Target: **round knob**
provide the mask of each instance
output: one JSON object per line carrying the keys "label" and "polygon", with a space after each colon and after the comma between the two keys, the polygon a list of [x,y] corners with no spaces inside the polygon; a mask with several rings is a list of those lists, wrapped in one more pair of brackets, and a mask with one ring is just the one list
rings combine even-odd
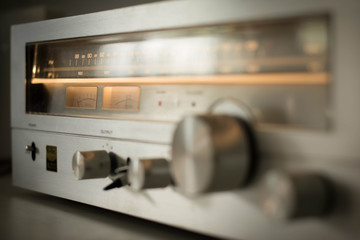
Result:
{"label": "round knob", "polygon": [[200,193],[227,190],[238,188],[247,184],[252,174],[255,164],[256,156],[254,136],[250,125],[247,121],[240,118],[223,115],[202,115],[198,116],[189,116],[184,118],[179,124],[175,131],[172,148],[172,163],[171,168],[175,183],[179,191],[189,195],[195,195]]}
{"label": "round knob", "polygon": [[110,174],[111,170],[111,163],[109,155],[106,151],[77,151],[73,156],[72,162],[72,166],[74,173],[75,177],[79,180],[83,179],[100,178],[105,178]]}
{"label": "round knob", "polygon": [[301,217],[321,215],[325,213],[330,209],[332,197],[331,184],[326,178],[312,173],[288,173],[280,171],[271,171],[265,175],[262,187],[261,206],[266,215],[274,219],[283,220]]}
{"label": "round knob", "polygon": [[170,184],[171,180],[168,161],[165,159],[132,159],[130,162],[128,172],[128,181],[132,189],[139,191],[144,189],[155,188],[162,188],[167,186]]}

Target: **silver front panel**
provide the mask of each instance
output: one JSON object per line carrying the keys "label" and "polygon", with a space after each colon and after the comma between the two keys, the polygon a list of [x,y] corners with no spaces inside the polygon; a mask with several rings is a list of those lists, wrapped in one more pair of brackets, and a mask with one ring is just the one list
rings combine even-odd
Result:
{"label": "silver front panel", "polygon": [[[41,192],[78,201],[215,236],[242,239],[357,239],[360,235],[357,224],[360,220],[360,210],[356,203],[360,201],[359,176],[360,136],[359,132],[360,114],[358,89],[360,89],[360,69],[357,65],[360,61],[360,35],[358,28],[360,7],[358,1],[305,1],[289,2],[284,0],[266,1],[176,1],[139,6],[81,16],[13,26],[11,41],[11,112],[13,168],[13,180],[15,185]],[[25,83],[25,47],[27,43],[112,34],[137,32],[238,22],[244,22],[313,15],[328,14],[331,20],[331,55],[330,59],[331,77],[330,83],[325,91],[327,98],[317,98],[315,93],[302,103],[310,109],[325,106],[327,119],[326,127],[307,128],[262,124],[256,125],[256,134],[259,141],[263,169],[280,168],[319,172],[329,177],[335,184],[339,204],[330,216],[322,218],[311,218],[289,223],[274,223],[263,215],[257,205],[259,193],[258,183],[264,171],[259,172],[258,180],[246,190],[237,190],[207,195],[199,198],[188,198],[168,188],[135,193],[127,188],[105,192],[101,189],[111,181],[107,179],[77,182],[71,170],[71,159],[74,152],[82,150],[102,150],[113,151],[121,156],[154,157],[169,157],[173,133],[178,120],[185,114],[207,112],[211,104],[223,96],[230,97],[249,94],[244,90],[236,90],[230,86],[219,85],[215,87],[194,85],[175,86],[171,85],[146,85],[142,90],[143,102],[158,102],[160,98],[173,100],[174,91],[181,100],[186,102],[191,93],[202,92],[201,96],[194,95],[198,102],[196,111],[191,106],[174,113],[171,107],[160,108],[153,106],[150,118],[147,112],[142,113],[147,120],[128,117],[121,119],[47,115],[26,113]],[[46,170],[46,146],[57,146],[57,172]],[[38,152],[35,162],[23,148],[33,142],[37,144]],[[307,120],[309,116],[305,113],[293,112]],[[274,88],[272,96],[276,95],[280,88]],[[284,101],[272,97],[271,101]]]}
{"label": "silver front panel", "polygon": [[[336,210],[333,216],[326,218],[314,218],[286,223],[276,223],[266,218],[257,207],[260,193],[257,183],[246,190],[230,191],[206,195],[199,197],[186,197],[176,192],[171,188],[148,190],[138,193],[127,187],[106,192],[101,189],[112,181],[108,179],[99,179],[79,181],[74,177],[71,165],[72,156],[75,151],[100,150],[113,151],[120,156],[145,157],[169,157],[169,145],[85,137],[66,134],[58,134],[27,130],[13,130],[13,145],[19,148],[13,154],[13,181],[15,185],[41,192],[73,200],[172,225],[186,229],[212,235],[229,238],[244,239],[317,239],[321,237],[328,239],[354,239],[358,236],[357,219],[359,219],[359,208],[347,201],[356,202],[360,201],[358,186],[359,177],[358,170],[338,163],[324,164],[318,162],[294,157],[290,160],[279,155],[270,156],[263,158],[264,168],[276,166],[285,169],[308,170],[320,172],[331,177],[339,186],[339,198],[342,202]],[[46,171],[46,149],[48,145],[57,146],[58,156],[58,172]],[[22,147],[32,141],[36,142],[39,150],[36,161],[32,161],[30,155]]]}

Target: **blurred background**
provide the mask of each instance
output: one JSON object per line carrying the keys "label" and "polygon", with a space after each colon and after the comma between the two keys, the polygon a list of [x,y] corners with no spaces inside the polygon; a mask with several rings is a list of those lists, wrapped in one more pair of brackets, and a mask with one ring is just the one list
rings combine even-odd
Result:
{"label": "blurred background", "polygon": [[104,1],[92,0],[76,0],[78,1],[68,0],[59,1],[53,0],[15,0],[7,1],[0,1],[0,57],[1,61],[0,68],[0,102],[1,106],[0,121],[0,172],[9,172],[11,164],[11,149],[10,126],[10,29],[11,25],[42,20],[69,16],[89,13],[142,4],[157,2],[153,0],[109,0]]}

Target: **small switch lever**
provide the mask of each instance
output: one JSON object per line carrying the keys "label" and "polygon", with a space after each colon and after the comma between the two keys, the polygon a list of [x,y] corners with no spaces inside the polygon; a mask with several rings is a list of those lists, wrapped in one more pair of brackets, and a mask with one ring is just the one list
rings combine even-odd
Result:
{"label": "small switch lever", "polygon": [[35,161],[36,157],[36,153],[37,149],[35,144],[33,141],[31,145],[27,145],[26,144],[25,149],[27,152],[31,152],[31,156],[33,161]]}

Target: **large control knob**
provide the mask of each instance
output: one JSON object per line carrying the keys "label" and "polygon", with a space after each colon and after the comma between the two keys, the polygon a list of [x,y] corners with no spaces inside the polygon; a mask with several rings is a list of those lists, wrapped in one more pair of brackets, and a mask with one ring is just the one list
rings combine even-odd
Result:
{"label": "large control knob", "polygon": [[171,183],[171,179],[168,160],[160,158],[157,159],[132,159],[130,162],[128,172],[127,179],[130,185],[133,190],[138,191],[145,189],[154,188],[162,188],[167,186]]}
{"label": "large control knob", "polygon": [[73,156],[72,162],[72,166],[74,173],[75,177],[79,180],[83,179],[100,178],[105,178],[110,174],[111,170],[111,162],[109,154],[105,151],[101,150],[99,151],[80,151],[76,152]]}
{"label": "large control knob", "polygon": [[322,215],[328,212],[331,207],[333,198],[331,185],[329,181],[323,177],[312,173],[288,173],[280,171],[273,171],[266,173],[263,183],[261,201],[261,206],[266,215],[277,220],[286,220],[301,217]]}
{"label": "large control knob", "polygon": [[226,115],[213,115],[187,116],[179,124],[175,132],[172,147],[172,163],[171,167],[172,175],[179,191],[189,195],[194,195],[202,193],[227,190],[238,188],[244,186],[250,179],[254,170],[256,158],[255,140],[251,126],[246,120],[239,118]]}

